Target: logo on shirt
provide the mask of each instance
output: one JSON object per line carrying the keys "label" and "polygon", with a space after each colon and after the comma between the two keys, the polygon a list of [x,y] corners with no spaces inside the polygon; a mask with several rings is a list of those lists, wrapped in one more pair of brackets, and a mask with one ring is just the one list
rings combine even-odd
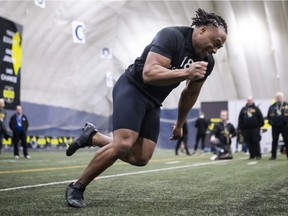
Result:
{"label": "logo on shirt", "polygon": [[189,56],[185,56],[180,66],[180,68],[189,68],[192,64],[194,62],[192,58],[189,58]]}
{"label": "logo on shirt", "polygon": [[[192,64],[194,62],[192,58],[189,58],[189,56],[185,56],[179,67],[179,68],[186,69],[184,68],[189,68]],[[169,69],[174,70],[179,69],[176,67],[171,65],[170,64]]]}

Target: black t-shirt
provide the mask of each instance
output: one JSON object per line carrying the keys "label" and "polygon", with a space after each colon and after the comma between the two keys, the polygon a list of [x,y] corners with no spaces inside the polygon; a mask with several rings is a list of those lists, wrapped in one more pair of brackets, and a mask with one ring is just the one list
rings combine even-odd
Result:
{"label": "black t-shirt", "polygon": [[171,91],[178,86],[180,82],[175,84],[164,86],[155,86],[144,83],[142,76],[144,64],[147,56],[150,51],[160,54],[172,60],[169,69],[179,69],[188,68],[193,62],[198,61],[204,61],[208,62],[207,72],[206,72],[205,76],[201,81],[205,80],[211,73],[213,69],[214,65],[214,59],[212,55],[210,55],[202,60],[198,59],[195,53],[192,43],[192,35],[193,29],[189,27],[168,27],[159,31],[152,41],[144,50],[141,56],[135,60],[134,64],[130,65],[126,71],[126,73],[131,80],[143,91],[151,98],[157,101],[161,104]]}

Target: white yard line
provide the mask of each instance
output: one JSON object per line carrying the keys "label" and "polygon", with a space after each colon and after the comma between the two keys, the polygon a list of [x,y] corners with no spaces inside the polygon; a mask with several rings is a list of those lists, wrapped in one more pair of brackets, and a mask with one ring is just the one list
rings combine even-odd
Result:
{"label": "white yard line", "polygon": [[[97,177],[97,180],[100,179],[114,178],[126,176],[143,174],[150,173],[156,173],[166,171],[181,169],[187,168],[194,167],[209,165],[213,165],[218,164],[227,163],[229,161],[224,160],[218,160],[220,161],[215,161],[202,163],[198,163],[194,164],[179,166],[163,168],[158,169],[146,170],[141,171],[124,173]],[[43,184],[39,184],[23,186],[0,189],[0,192],[11,191],[23,189],[33,188],[49,186],[54,185],[65,184],[70,183],[77,180],[65,180],[67,181],[52,182]],[[244,158],[240,158],[238,159],[234,159],[235,162],[235,160],[240,160]],[[233,160],[229,160],[230,163],[230,161],[233,161]]]}

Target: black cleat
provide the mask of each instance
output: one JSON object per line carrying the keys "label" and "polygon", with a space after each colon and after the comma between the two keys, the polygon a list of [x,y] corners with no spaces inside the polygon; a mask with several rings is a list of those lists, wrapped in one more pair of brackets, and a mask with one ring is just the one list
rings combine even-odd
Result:
{"label": "black cleat", "polygon": [[65,197],[68,205],[72,207],[79,208],[83,208],[85,207],[83,194],[85,190],[85,188],[79,184],[74,185],[73,182],[69,184],[66,190]]}
{"label": "black cleat", "polygon": [[94,125],[90,123],[87,122],[83,128],[82,127],[82,132],[81,132],[79,137],[75,138],[71,144],[69,146],[66,151],[66,155],[69,156],[73,155],[79,148],[83,148],[87,146],[92,146],[92,144],[90,140],[91,135],[93,135],[97,133],[98,131]]}

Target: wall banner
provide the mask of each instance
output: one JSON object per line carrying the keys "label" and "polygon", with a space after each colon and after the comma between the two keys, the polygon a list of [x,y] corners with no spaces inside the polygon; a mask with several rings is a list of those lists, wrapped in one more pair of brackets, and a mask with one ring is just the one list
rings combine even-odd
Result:
{"label": "wall banner", "polygon": [[23,27],[20,25],[4,18],[0,17],[0,98],[4,98],[5,102],[5,109],[15,109],[17,105],[20,105],[20,79],[21,75],[22,55],[22,50],[21,46],[22,40],[22,33]]}

